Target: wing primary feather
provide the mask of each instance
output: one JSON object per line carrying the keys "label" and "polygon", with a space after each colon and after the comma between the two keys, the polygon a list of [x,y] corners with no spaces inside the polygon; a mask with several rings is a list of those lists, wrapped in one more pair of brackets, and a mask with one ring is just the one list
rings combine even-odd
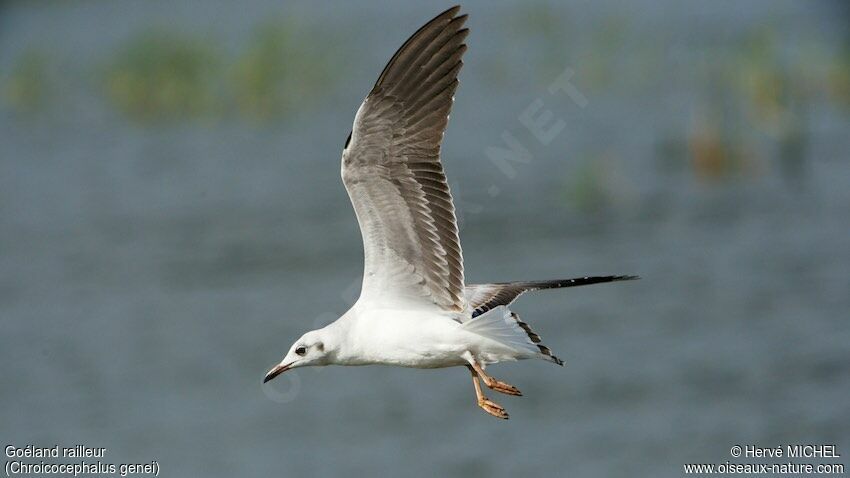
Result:
{"label": "wing primary feather", "polygon": [[343,151],[342,177],[358,218],[364,242],[365,268],[361,298],[383,301],[413,301],[461,315],[466,309],[464,289],[462,250],[459,241],[455,209],[440,158],[441,144],[457,87],[468,30],[463,27],[468,17],[459,14],[459,7],[452,7],[428,22],[403,43],[384,68],[357,113],[351,135]]}
{"label": "wing primary feather", "polygon": [[458,4],[449,8],[418,29],[414,34],[409,37],[395,53],[390,60],[385,66],[378,78],[371,92],[374,93],[382,84],[387,77],[390,70],[398,61],[402,61],[401,58],[411,45],[415,41],[426,32],[433,29],[437,25],[444,22],[448,19],[454,17],[461,8]]}
{"label": "wing primary feather", "polygon": [[465,292],[473,318],[495,307],[502,305],[510,305],[514,300],[525,292],[550,289],[580,286],[628,280],[635,280],[641,277],[633,275],[613,275],[611,276],[601,276],[583,277],[568,279],[536,281],[526,281],[473,285],[466,286]]}

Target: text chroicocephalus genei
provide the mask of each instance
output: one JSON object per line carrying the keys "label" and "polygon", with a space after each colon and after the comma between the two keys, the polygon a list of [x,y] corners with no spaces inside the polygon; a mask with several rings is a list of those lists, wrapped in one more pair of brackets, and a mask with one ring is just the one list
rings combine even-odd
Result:
{"label": "text chroicocephalus genei", "polygon": [[462,28],[468,16],[458,14],[460,7],[455,6],[437,16],[413,34],[393,56],[358,110],[342,154],[342,176],[361,228],[365,255],[364,273],[360,298],[343,316],[326,327],[303,334],[292,346],[282,361],[267,373],[264,383],[288,370],[304,366],[380,364],[419,368],[467,367],[471,372],[478,405],[494,417],[508,419],[505,409],[484,396],[479,382],[497,392],[521,396],[519,389],[485,374],[484,367],[490,363],[536,358],[563,365],[541,342],[540,336],[507,307],[525,291],[576,286],[637,278],[633,276],[586,277],[563,280],[464,285],[463,261],[454,207],[440,158],[440,148],[458,82],[468,29]]}

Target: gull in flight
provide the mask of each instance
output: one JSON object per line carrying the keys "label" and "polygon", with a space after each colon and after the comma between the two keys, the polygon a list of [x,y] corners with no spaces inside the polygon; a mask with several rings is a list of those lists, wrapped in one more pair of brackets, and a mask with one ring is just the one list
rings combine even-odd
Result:
{"label": "gull in flight", "polygon": [[481,383],[493,391],[519,396],[520,390],[485,373],[486,364],[534,358],[563,365],[532,329],[507,307],[524,292],[634,279],[638,277],[619,275],[553,280],[467,285],[464,281],[463,260],[452,198],[440,159],[440,147],[457,87],[468,30],[463,27],[468,15],[459,15],[459,5],[441,13],[414,33],[391,58],[356,113],[352,129],[342,152],[341,176],[360,225],[365,254],[363,282],[359,299],[342,317],[324,328],[307,332],[293,344],[281,362],[267,373],[264,383],[288,370],[308,366],[378,364],[417,368],[467,367],[471,374],[478,406],[495,417],[508,419],[506,410],[483,394]]}

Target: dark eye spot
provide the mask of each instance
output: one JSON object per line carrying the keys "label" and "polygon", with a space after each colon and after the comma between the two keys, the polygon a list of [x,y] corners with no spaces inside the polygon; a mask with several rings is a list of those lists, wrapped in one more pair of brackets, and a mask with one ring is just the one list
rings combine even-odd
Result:
{"label": "dark eye spot", "polygon": [[324,351],[324,347],[323,343],[320,342],[316,344],[316,347],[319,352],[323,352]]}
{"label": "dark eye spot", "polygon": [[302,356],[306,354],[306,347],[302,346],[300,346],[296,348],[295,352],[297,355]]}

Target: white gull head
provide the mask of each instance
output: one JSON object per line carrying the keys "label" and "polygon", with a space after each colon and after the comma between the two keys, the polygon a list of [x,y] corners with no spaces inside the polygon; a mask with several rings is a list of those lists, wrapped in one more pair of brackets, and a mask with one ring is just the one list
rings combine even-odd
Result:
{"label": "white gull head", "polygon": [[307,332],[292,345],[283,360],[269,371],[264,378],[264,383],[274,378],[284,372],[295,368],[307,366],[322,366],[332,364],[332,359],[335,354],[337,343],[332,334],[327,328]]}

